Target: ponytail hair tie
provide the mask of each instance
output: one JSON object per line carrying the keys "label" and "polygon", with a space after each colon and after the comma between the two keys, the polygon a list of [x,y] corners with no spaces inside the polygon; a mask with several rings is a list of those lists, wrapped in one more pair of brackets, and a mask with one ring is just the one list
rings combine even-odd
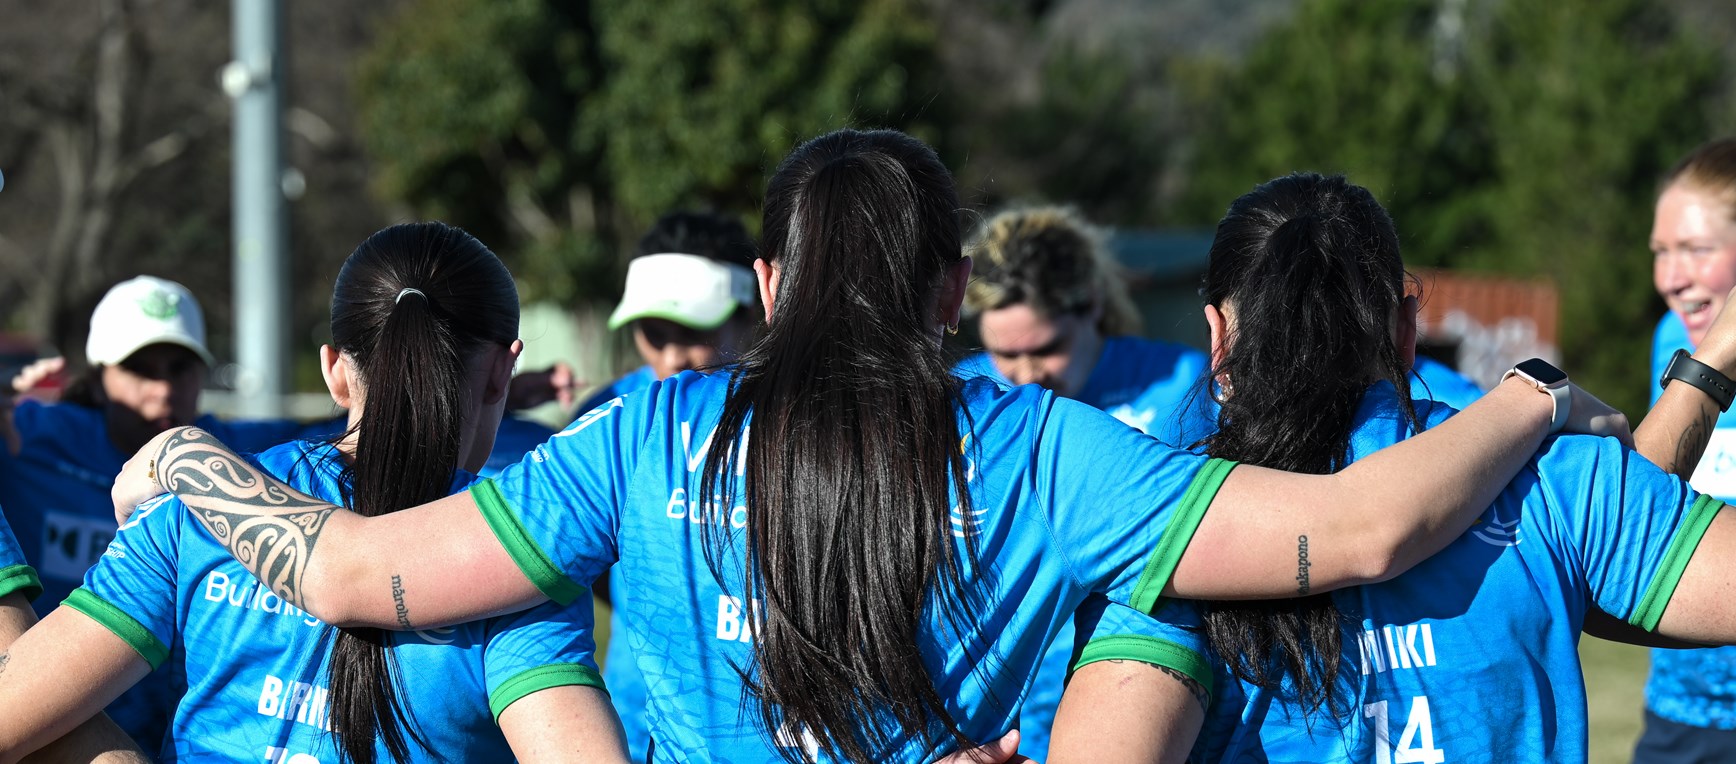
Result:
{"label": "ponytail hair tie", "polygon": [[414,294],[421,297],[426,301],[428,300],[427,295],[420,290],[413,288],[403,288],[397,295],[394,301],[394,305],[399,302],[408,294]]}

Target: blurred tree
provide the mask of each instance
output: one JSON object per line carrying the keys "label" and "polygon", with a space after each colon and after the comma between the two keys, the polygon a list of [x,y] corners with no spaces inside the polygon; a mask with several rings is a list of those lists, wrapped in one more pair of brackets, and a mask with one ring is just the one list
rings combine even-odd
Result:
{"label": "blurred tree", "polygon": [[897,127],[934,137],[930,110],[934,38],[923,7],[913,0],[804,3],[791,0],[685,0],[652,4],[604,0],[568,4],[535,0],[417,0],[382,28],[378,46],[362,63],[359,85],[363,132],[380,170],[378,190],[426,215],[441,216],[475,231],[510,260],[532,296],[573,302],[608,298],[618,291],[620,253],[653,218],[674,207],[701,206],[745,215],[755,210],[764,179],[787,150],[804,137],[848,125]]}
{"label": "blurred tree", "polygon": [[1542,0],[1397,0],[1387,3],[1308,0],[1290,23],[1277,28],[1238,66],[1201,64],[1189,75],[1197,118],[1195,174],[1179,216],[1193,224],[1211,225],[1229,201],[1265,179],[1297,169],[1341,172],[1375,192],[1395,215],[1410,264],[1553,278],[1563,299],[1559,343],[1571,373],[1614,405],[1636,415],[1645,409],[1648,346],[1652,324],[1661,312],[1650,286],[1647,240],[1656,179],[1676,157],[1707,137],[1707,104],[1721,83],[1715,54],[1675,28],[1672,15],[1648,0],[1587,0],[1567,8]]}

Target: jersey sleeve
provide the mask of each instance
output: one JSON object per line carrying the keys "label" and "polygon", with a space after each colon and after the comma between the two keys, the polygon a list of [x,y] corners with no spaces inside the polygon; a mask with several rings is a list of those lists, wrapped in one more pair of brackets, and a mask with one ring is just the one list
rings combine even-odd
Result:
{"label": "jersey sleeve", "polygon": [[481,480],[469,489],[496,536],[528,578],[550,599],[566,606],[589,592],[589,584],[616,560],[620,511],[628,495],[630,478],[650,425],[650,415],[657,391],[656,385],[642,393],[615,399],[585,414],[493,479]]}
{"label": "jersey sleeve", "polygon": [[603,682],[597,667],[592,604],[588,599],[569,605],[546,603],[526,611],[493,619],[489,623],[484,657],[490,710],[495,720],[514,702],[542,690],[563,686],[581,685],[603,688]]}
{"label": "jersey sleeve", "polygon": [[34,568],[27,564],[20,546],[4,516],[0,514],[0,598],[15,593],[22,593],[27,600],[33,600],[42,593],[42,584]]}
{"label": "jersey sleeve", "polygon": [[84,585],[73,591],[64,604],[95,620],[137,651],[155,670],[163,664],[176,637],[176,555],[183,505],[169,494],[141,505],[119,530],[98,562],[86,573]]}
{"label": "jersey sleeve", "polygon": [[[1566,558],[1573,561],[1593,601],[1605,611],[1649,631],[1654,630],[1700,540],[1723,503],[1693,491],[1685,482],[1664,472],[1610,437],[1565,436],[1554,439],[1537,463],[1550,499],[1551,524]],[[1503,522],[1498,504],[1492,522]]]}
{"label": "jersey sleeve", "polygon": [[1170,447],[1084,404],[1058,398],[1053,400],[1034,452],[1037,497],[1044,508],[1060,552],[1080,585],[1144,612],[1152,611],[1199,523],[1234,464]]}
{"label": "jersey sleeve", "polygon": [[1171,669],[1193,680],[1210,695],[1214,688],[1214,674],[1200,616],[1194,603],[1178,600],[1166,600],[1154,616],[1100,597],[1091,597],[1077,610],[1074,652],[1068,675],[1091,663],[1112,660],[1131,660]]}

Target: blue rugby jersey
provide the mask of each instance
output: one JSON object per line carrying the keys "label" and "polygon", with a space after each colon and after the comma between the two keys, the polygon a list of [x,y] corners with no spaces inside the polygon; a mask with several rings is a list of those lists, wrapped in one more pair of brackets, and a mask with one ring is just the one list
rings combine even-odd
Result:
{"label": "blue rugby jersey", "polygon": [[[771,761],[781,747],[808,747],[801,730],[761,731],[747,709],[737,669],[750,665],[755,607],[741,600],[743,505],[726,510],[698,497],[705,454],[725,398],[729,378],[685,373],[591,411],[513,468],[471,489],[486,518],[528,578],[555,601],[572,602],[607,567],[631,596],[619,610],[650,693],[647,715],[656,761]],[[960,550],[965,524],[976,531],[979,555],[969,596],[978,619],[961,636],[951,634],[933,617],[917,638],[930,674],[966,733],[978,740],[994,739],[1012,727],[1046,647],[1090,593],[1142,607],[1154,602],[1231,464],[1164,446],[1096,410],[1030,386],[1008,390],[984,379],[965,385],[967,442],[973,512],[952,518]],[[735,539],[720,584],[704,560],[703,523]],[[930,761],[951,744],[937,735],[925,740],[899,740],[885,760]]]}
{"label": "blue rugby jersey", "polygon": [[[1698,649],[1651,649],[1651,668],[1646,687],[1646,707],[1662,718],[1688,725],[1724,729],[1736,729],[1736,646]],[[1705,452],[1689,480],[1696,490],[1726,501],[1736,499],[1736,408],[1719,416]],[[1655,403],[1663,390],[1656,383],[1677,348],[1693,351],[1685,325],[1675,312],[1667,312],[1655,328],[1650,378],[1651,401]]]}
{"label": "blue rugby jersey", "polygon": [[[1723,503],[1694,491],[1611,438],[1567,435],[1552,438],[1471,529],[1441,552],[1393,580],[1332,593],[1351,630],[1346,633],[1340,664],[1340,690],[1348,718],[1320,711],[1310,717],[1286,697],[1237,682],[1222,663],[1212,658],[1214,696],[1192,760],[1207,762],[1436,762],[1584,761],[1588,754],[1585,690],[1576,647],[1588,602],[1643,629],[1653,630],[1705,528]],[[1181,646],[1182,663],[1152,662],[1187,671],[1207,655],[1194,607],[1164,609],[1165,624],[1110,606],[1090,638],[1143,635]],[[1358,414],[1351,453],[1356,458],[1409,436],[1390,384],[1372,386]],[[1429,424],[1440,422],[1451,410],[1440,406],[1426,412]]]}
{"label": "blue rugby jersey", "polygon": [[[0,447],[0,506],[15,530],[22,552],[40,575],[43,595],[35,601],[36,610],[43,615],[57,606],[79,585],[88,569],[101,557],[116,532],[110,489],[127,458],[110,442],[103,410],[64,403],[46,405],[27,400],[14,407],[14,422],[23,446],[16,456]],[[161,671],[136,684],[106,709],[112,720],[149,750],[158,746],[168,725],[169,713],[184,687],[173,671]],[[254,452],[294,437],[304,426],[290,421],[225,422],[206,415],[195,422],[241,452]]]}
{"label": "blue rugby jersey", "polygon": [[[606,646],[603,675],[609,689],[610,700],[622,724],[630,759],[644,762],[650,751],[650,736],[646,721],[647,692],[644,679],[638,668],[620,611],[629,592],[623,591],[618,579],[611,579],[608,586],[611,607],[610,630],[611,637]],[[577,409],[582,415],[621,396],[643,391],[657,380],[649,365],[644,365],[626,374],[597,391]]]}
{"label": "blue rugby jersey", "polygon": [[[171,663],[184,668],[187,686],[161,754],[164,761],[210,760],[337,763],[336,739],[330,734],[327,660],[337,632],[272,593],[195,524],[180,501],[166,496],[140,507],[66,603],[105,626],[156,667]],[[415,761],[510,761],[513,755],[495,722],[514,701],[546,688],[568,685],[602,685],[595,667],[591,608],[587,602],[571,608],[550,603],[519,613],[450,627],[387,634],[401,671],[401,701],[432,751],[411,746]],[[296,441],[259,455],[261,468],[299,490],[332,502],[340,501],[341,455],[330,445]],[[452,490],[462,490],[475,478],[461,471]],[[376,749],[382,761],[389,760],[383,744]]]}
{"label": "blue rugby jersey", "polygon": [[1418,355],[1412,370],[1411,393],[1413,398],[1438,401],[1458,410],[1463,410],[1483,395],[1484,391],[1468,378],[1452,368],[1436,360]]}
{"label": "blue rugby jersey", "polygon": [[22,593],[27,600],[39,596],[42,590],[40,581],[35,571],[27,562],[17,541],[3,515],[0,515],[0,598],[15,593]]}
{"label": "blue rugby jersey", "polygon": [[[1100,356],[1083,387],[1071,398],[1109,413],[1132,427],[1177,447],[1187,447],[1216,428],[1216,405],[1203,390],[1195,391],[1210,369],[1206,354],[1179,344],[1124,336],[1107,338]],[[1020,753],[1042,762],[1047,756],[1050,729],[1060,701],[1075,629],[1070,622],[1051,645],[1035,686],[1020,713]],[[998,370],[987,352],[971,355],[960,362],[954,371],[963,378],[984,377],[1005,385],[1011,384]]]}

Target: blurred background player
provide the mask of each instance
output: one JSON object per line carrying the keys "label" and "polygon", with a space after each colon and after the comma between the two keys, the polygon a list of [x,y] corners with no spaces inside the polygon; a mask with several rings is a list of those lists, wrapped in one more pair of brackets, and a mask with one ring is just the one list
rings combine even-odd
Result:
{"label": "blurred background player", "polygon": [[635,348],[645,364],[601,388],[577,409],[581,414],[604,402],[686,370],[704,368],[728,362],[747,344],[757,323],[752,307],[757,304],[752,267],[756,254],[753,240],[739,221],[720,214],[697,212],[672,212],[661,217],[639,242],[628,268],[622,299],[608,320],[608,329],[630,328]]}
{"label": "blurred background player", "polygon": [[[973,258],[973,277],[966,292],[966,311],[978,316],[983,352],[965,358],[955,370],[962,377],[986,376],[1008,384],[1036,384],[1099,409],[1174,446],[1187,447],[1211,431],[1214,408],[1197,387],[1209,364],[1205,354],[1182,345],[1136,337],[1142,322],[1127,291],[1125,277],[1107,249],[1102,233],[1066,207],[1040,207],[1003,212],[989,219],[965,251]],[[1047,756],[1049,732],[1060,697],[1073,642],[1074,626],[1069,622],[1051,644],[1020,715],[1021,753],[1040,761]]]}
{"label": "blurred background player", "polygon": [[[1656,204],[1650,244],[1654,257],[1654,285],[1670,310],[1658,323],[1654,335],[1651,396],[1654,404],[1663,389],[1657,384],[1677,349],[1691,351],[1700,345],[1736,283],[1736,139],[1724,138],[1704,144],[1681,161],[1666,177]],[[1636,763],[1736,761],[1736,646],[1693,650],[1653,649],[1651,672],[1646,685],[1645,725],[1635,752]],[[1736,411],[1717,417],[1709,442],[1690,479],[1694,489],[1726,501],[1736,499]]]}
{"label": "blurred background player", "polygon": [[[723,215],[699,212],[672,212],[661,217],[638,243],[635,257],[629,263],[623,295],[608,324],[611,330],[629,327],[643,365],[600,389],[577,409],[582,414],[617,397],[639,391],[657,381],[691,369],[704,369],[729,362],[750,342],[758,320],[756,282],[752,267],[756,250],[751,236],[739,221]],[[621,718],[633,760],[646,760],[650,737],[645,719],[646,685],[635,663],[632,640],[644,637],[627,633],[619,617],[611,617],[611,630],[604,663],[604,676],[611,700]],[[618,610],[624,594],[609,576],[595,591]]]}

